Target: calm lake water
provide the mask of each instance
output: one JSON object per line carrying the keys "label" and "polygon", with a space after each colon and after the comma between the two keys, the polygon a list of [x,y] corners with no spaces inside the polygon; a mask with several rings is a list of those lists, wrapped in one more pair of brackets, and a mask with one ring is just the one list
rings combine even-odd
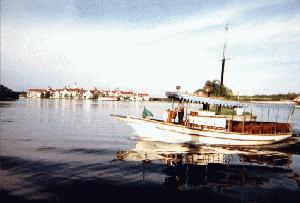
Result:
{"label": "calm lake water", "polygon": [[[140,116],[145,105],[157,118],[162,118],[162,111],[171,107],[171,103],[153,102],[111,102],[86,100],[22,99],[17,101],[0,103],[0,199],[8,201],[46,200],[50,202],[57,202],[93,199],[101,199],[109,194],[111,199],[119,197],[133,198],[139,194],[149,195],[146,198],[155,200],[157,193],[166,199],[173,197],[186,199],[192,197],[216,201],[233,202],[300,202],[300,146],[298,137],[294,137],[283,143],[262,147],[228,148],[182,144],[169,144],[157,142],[149,142],[138,139],[137,135],[129,126],[114,119],[110,114],[133,115]],[[300,109],[296,109],[292,119],[296,135],[300,130]]]}

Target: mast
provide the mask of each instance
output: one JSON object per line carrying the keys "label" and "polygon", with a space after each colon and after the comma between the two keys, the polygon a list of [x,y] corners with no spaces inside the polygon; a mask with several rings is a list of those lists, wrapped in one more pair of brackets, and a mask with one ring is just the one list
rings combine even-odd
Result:
{"label": "mast", "polygon": [[[225,37],[223,51],[222,66],[221,75],[220,90],[220,95],[218,96],[223,97],[223,80],[224,74],[225,62],[227,59],[225,58],[225,54],[227,42],[228,27],[228,23],[227,22],[225,29]],[[217,114],[219,114],[220,116],[221,112],[221,106],[218,106],[217,110]]]}
{"label": "mast", "polygon": [[228,24],[227,22],[225,29],[225,37],[223,51],[222,67],[221,76],[220,91],[220,97],[223,97],[223,78],[224,74],[225,62],[227,59],[225,58],[225,54],[227,43],[228,28]]}

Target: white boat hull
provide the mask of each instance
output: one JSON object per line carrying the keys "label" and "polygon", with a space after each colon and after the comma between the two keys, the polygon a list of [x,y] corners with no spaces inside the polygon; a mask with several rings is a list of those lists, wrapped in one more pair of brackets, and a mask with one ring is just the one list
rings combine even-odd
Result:
{"label": "white boat hull", "polygon": [[160,141],[168,143],[188,143],[199,144],[222,145],[264,145],[279,142],[288,138],[292,136],[292,133],[284,134],[263,134],[265,135],[230,133],[226,132],[208,131],[192,129],[188,128],[184,126],[164,123],[150,120],[146,119],[140,119],[131,117],[127,117],[121,120],[125,121],[129,125],[137,132],[138,136],[150,141]]}

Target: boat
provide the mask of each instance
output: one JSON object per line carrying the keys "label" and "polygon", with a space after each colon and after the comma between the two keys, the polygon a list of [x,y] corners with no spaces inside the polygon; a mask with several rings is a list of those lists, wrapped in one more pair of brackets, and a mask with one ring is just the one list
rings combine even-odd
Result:
{"label": "boat", "polygon": [[215,115],[215,112],[207,111],[190,111],[186,116],[185,121],[182,125],[175,121],[176,112],[172,110],[167,111],[168,116],[164,120],[149,118],[143,118],[130,116],[114,115],[113,116],[126,123],[134,129],[141,138],[151,141],[159,141],[169,143],[187,143],[198,144],[221,145],[236,145],[240,146],[247,145],[264,145],[276,143],[284,140],[292,136],[292,126],[290,121],[295,107],[294,103],[261,103],[253,102],[247,103],[234,101],[230,101],[217,98],[202,97],[191,94],[174,92],[166,92],[166,96],[173,99],[181,100],[188,102],[213,105],[236,109],[244,108],[250,109],[254,108],[259,109],[269,109],[266,111],[280,111],[288,114],[286,121],[278,121],[278,118],[269,118],[267,121],[263,120],[257,120],[257,115],[248,115],[244,113],[241,115],[231,114],[233,115]]}
{"label": "boat", "polygon": [[[223,87],[223,79],[225,63],[226,59],[225,54],[227,39],[228,24],[225,28],[225,41],[223,51],[222,67],[220,85],[220,98],[213,98],[208,96],[202,96],[179,92],[180,86],[176,86],[177,92],[166,92],[166,97],[176,100],[195,103],[199,103],[203,106],[202,111],[186,111],[186,117],[184,123],[176,123],[175,120],[177,112],[172,109],[166,112],[163,120],[155,119],[150,119],[146,117],[139,118],[130,116],[114,115],[118,119],[124,121],[136,131],[140,137],[152,141],[160,141],[170,143],[187,143],[198,144],[221,145],[264,145],[276,143],[284,140],[292,136],[291,116],[295,108],[295,104],[291,102],[287,103],[265,103],[251,102],[247,103],[235,101],[224,100],[222,91]],[[261,115],[259,120],[256,115],[252,114],[252,108],[261,109],[262,115],[267,108],[267,121]],[[220,115],[220,110],[225,107],[233,109],[232,115]],[[278,111],[287,113],[287,119],[284,121],[278,119]],[[218,115],[208,110],[210,106],[215,106],[218,110]],[[270,120],[270,112],[276,111],[277,113]],[[243,111],[247,108],[251,110],[247,114]],[[236,108],[236,114],[233,113]]]}

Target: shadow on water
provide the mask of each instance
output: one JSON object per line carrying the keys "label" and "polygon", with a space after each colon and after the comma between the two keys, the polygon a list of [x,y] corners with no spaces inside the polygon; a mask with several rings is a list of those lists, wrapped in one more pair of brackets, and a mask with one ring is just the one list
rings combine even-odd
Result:
{"label": "shadow on water", "polygon": [[[0,191],[1,200],[5,202],[45,202],[77,202],[97,200],[103,200],[106,198],[113,200],[137,198],[143,198],[151,194],[147,199],[157,200],[170,199],[175,196],[179,198],[184,198],[186,193],[195,198],[196,194],[185,191],[178,193],[174,190],[163,188],[157,184],[144,184],[139,181],[132,181],[125,176],[133,176],[144,170],[151,168],[157,170],[157,163],[146,169],[143,165],[139,165],[132,163],[123,163],[119,166],[121,173],[119,177],[111,179],[101,174],[85,177],[79,175],[82,174],[90,174],[93,172],[101,172],[105,171],[105,174],[114,174],[114,168],[119,168],[114,164],[107,165],[99,164],[93,164],[77,166],[72,164],[64,164],[50,163],[46,161],[34,161],[23,159],[16,157],[7,157],[1,156],[1,170],[9,171],[12,176],[22,177],[22,183],[15,188],[8,191],[4,190]],[[208,191],[201,194],[216,201],[222,200],[219,196],[212,196],[211,192]],[[158,165],[158,168],[162,169],[162,165]],[[168,196],[159,196],[163,194]]]}
{"label": "shadow on water", "polygon": [[0,171],[5,171],[7,176],[3,180],[7,182],[17,179],[22,181],[7,191],[0,191],[1,199],[8,201],[20,202],[33,201],[64,202],[102,200],[107,197],[111,200],[137,198],[132,201],[138,201],[144,198],[151,201],[162,200],[179,200],[184,201],[196,198],[212,201],[233,202],[296,202],[300,199],[299,176],[291,167],[293,159],[291,154],[269,149],[262,150],[258,149],[214,147],[208,146],[198,146],[186,144],[171,144],[138,140],[134,148],[130,150],[120,151],[101,149],[92,149],[76,148],[68,149],[52,147],[42,147],[35,150],[41,153],[54,153],[58,155],[67,154],[94,156],[111,155],[116,158],[101,162],[61,161],[29,159],[10,156],[0,156]]}
{"label": "shadow on water", "polygon": [[42,148],[38,148],[37,151],[49,152],[66,153],[71,153],[69,154],[76,153],[87,154],[102,155],[111,154],[115,152],[114,150],[106,149],[99,149],[77,148],[67,149],[51,147],[40,147]]}
{"label": "shadow on water", "polygon": [[12,104],[11,100],[10,102],[0,101],[0,108],[4,108],[7,107],[7,108],[11,106]]}
{"label": "shadow on water", "polygon": [[[300,154],[300,137],[298,136],[294,136],[284,141],[277,143],[271,144],[271,145],[253,146],[249,146],[248,148],[254,149],[259,151],[270,150],[281,152],[296,154]],[[243,147],[246,148],[248,147]]]}
{"label": "shadow on water", "polygon": [[277,151],[255,149],[251,148],[231,148],[219,147],[170,144],[155,142],[151,142],[139,140],[134,149],[126,151],[118,151],[117,158],[124,161],[140,161],[145,164],[150,164],[158,160],[166,166],[164,171],[165,175],[165,179],[163,183],[163,188],[173,189],[179,191],[195,192],[200,194],[205,191],[220,197],[224,200],[248,202],[298,202],[300,199],[300,183],[299,174],[290,167],[292,163],[292,155],[290,154]]}

